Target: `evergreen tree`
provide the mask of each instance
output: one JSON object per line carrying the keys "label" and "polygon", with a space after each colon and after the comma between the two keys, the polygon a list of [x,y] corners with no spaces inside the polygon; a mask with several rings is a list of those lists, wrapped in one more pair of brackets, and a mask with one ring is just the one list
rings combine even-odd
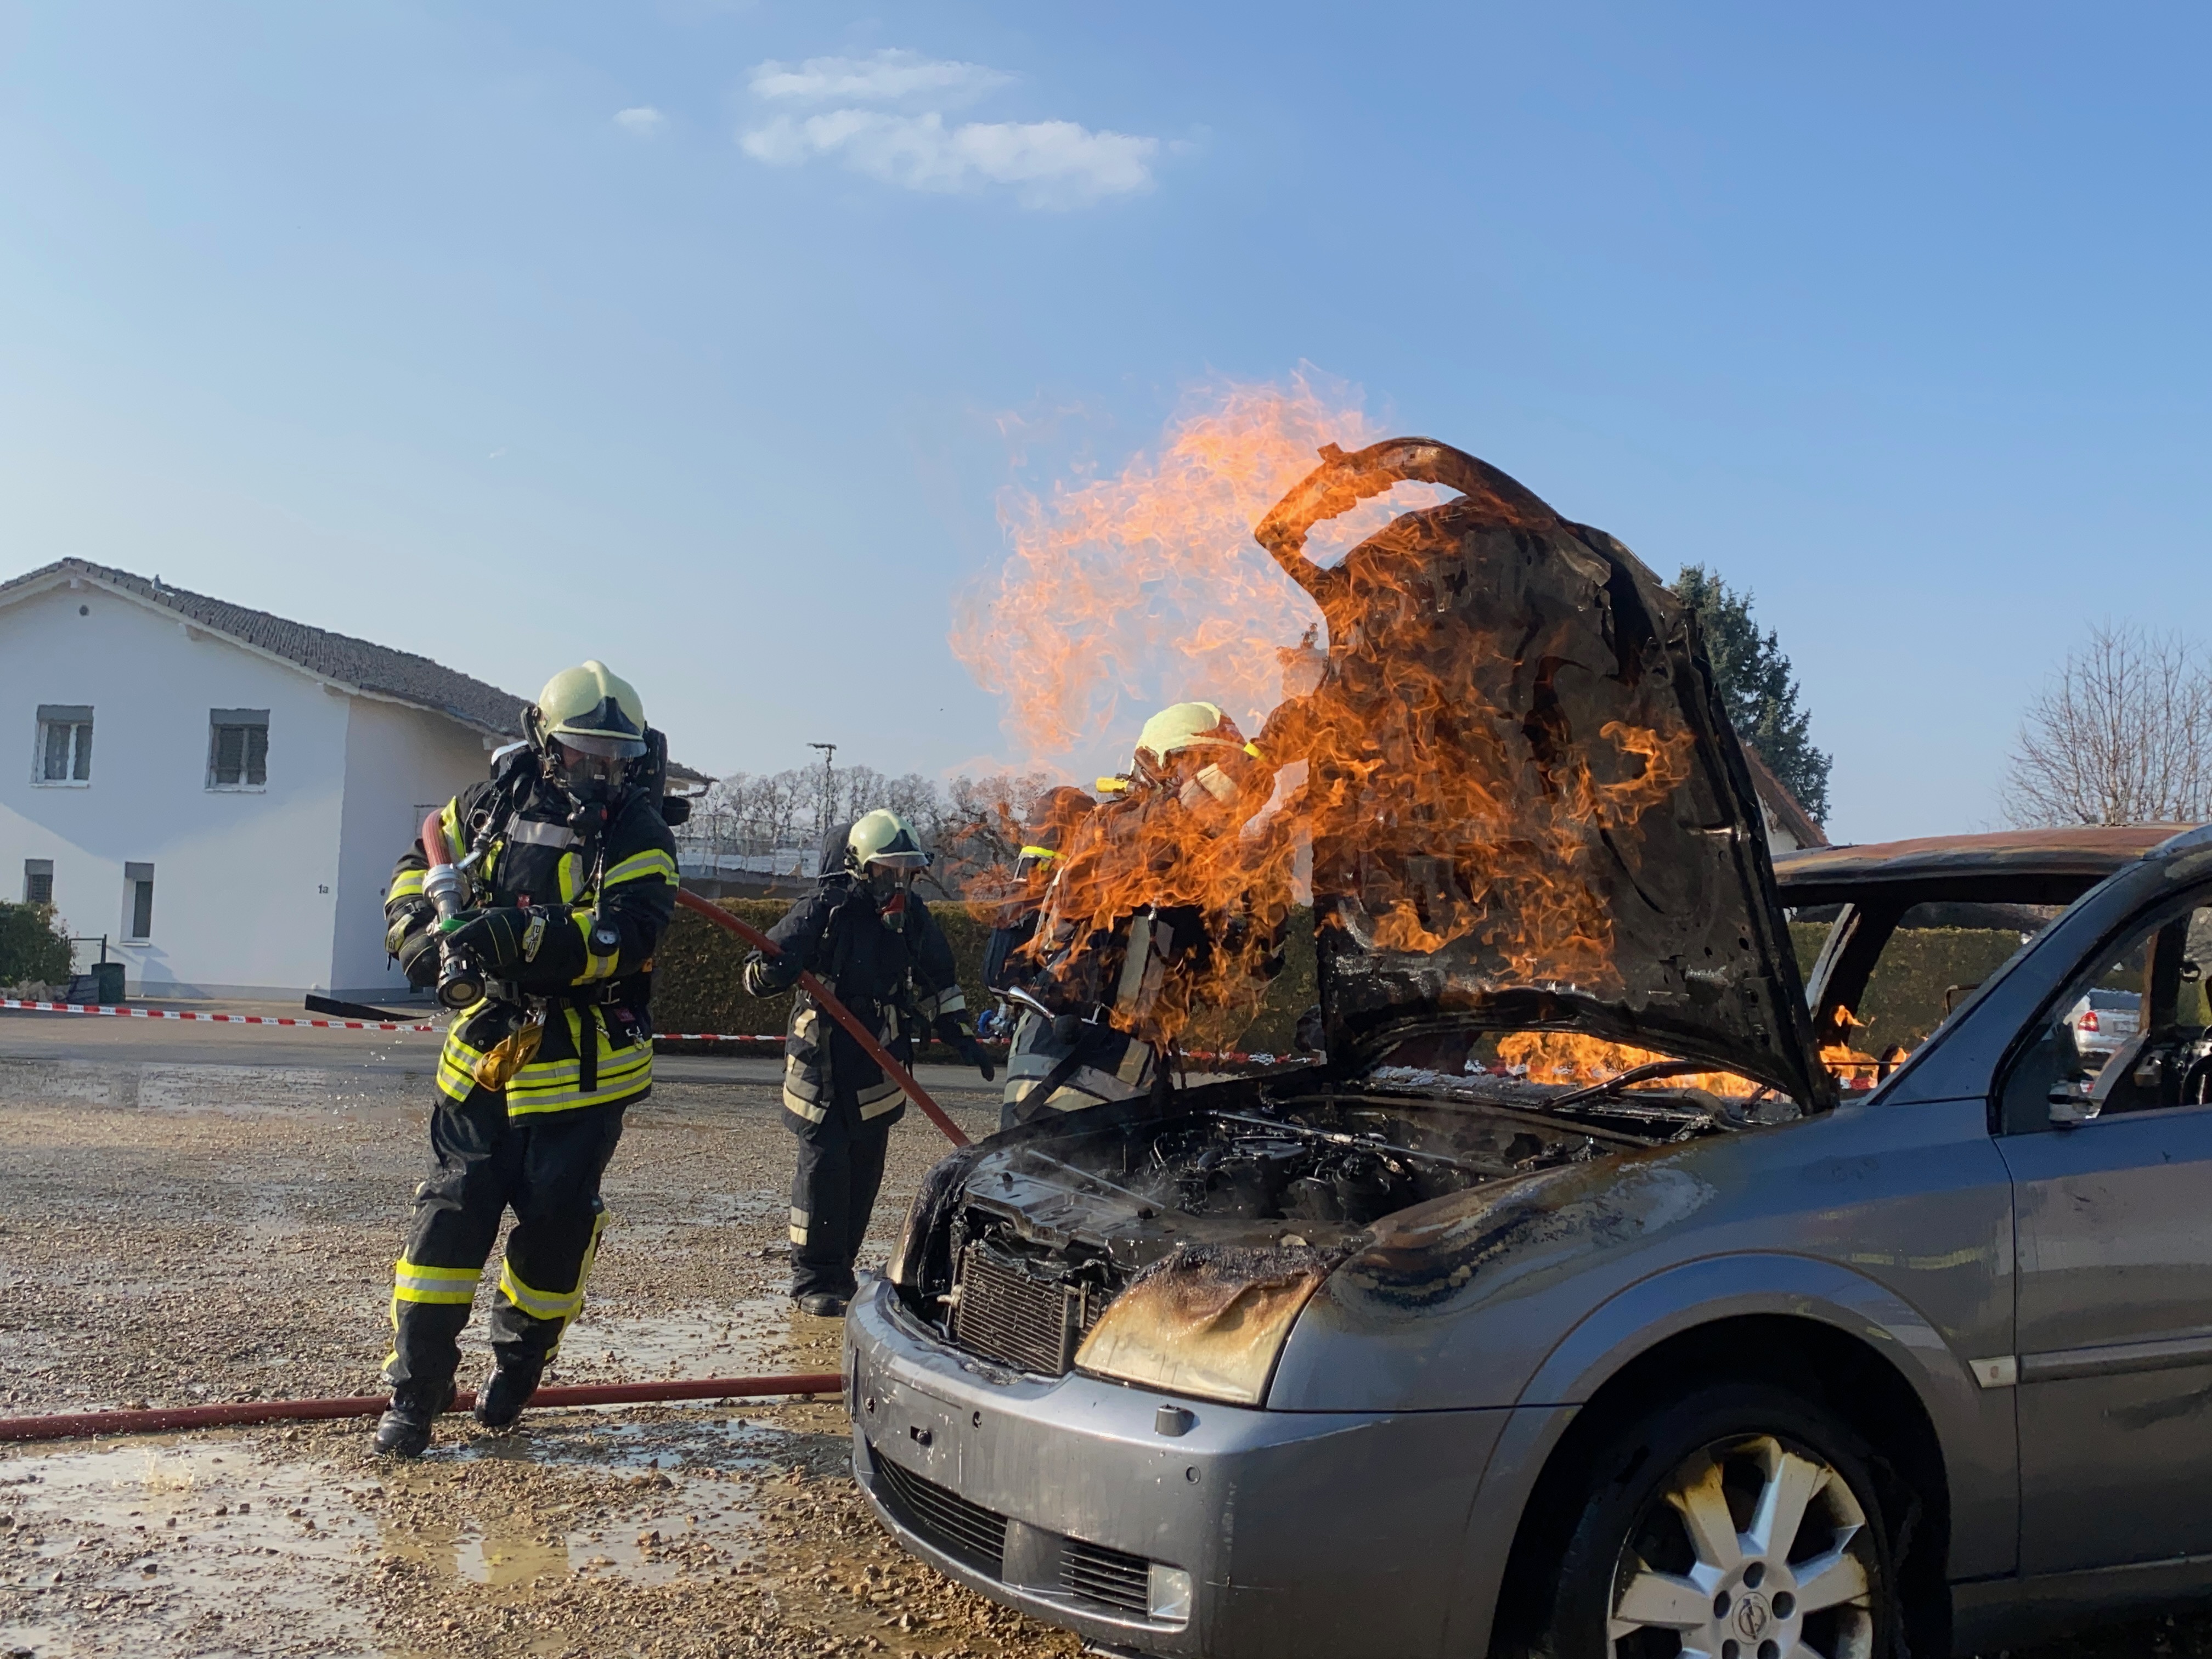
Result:
{"label": "evergreen tree", "polygon": [[1696,565],[1683,567],[1670,591],[1698,616],[1722,698],[1739,736],[1756,748],[1764,761],[1817,823],[1826,819],[1832,757],[1810,744],[1808,711],[1800,707],[1800,690],[1773,629],[1761,635],[1752,612],[1752,594],[1733,591],[1717,575]]}

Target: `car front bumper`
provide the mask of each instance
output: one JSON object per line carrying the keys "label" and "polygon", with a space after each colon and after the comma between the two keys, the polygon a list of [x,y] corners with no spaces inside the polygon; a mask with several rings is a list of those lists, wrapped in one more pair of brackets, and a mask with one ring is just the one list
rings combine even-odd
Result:
{"label": "car front bumper", "polygon": [[[1179,1398],[1073,1374],[1057,1380],[1012,1372],[951,1347],[907,1314],[886,1283],[866,1284],[848,1312],[846,1365],[857,1477],[879,1517],[911,1552],[988,1596],[1112,1649],[1213,1659],[1377,1659],[1437,1653],[1470,1609],[1455,1609],[1471,1504],[1508,1412],[1480,1410],[1384,1413],[1279,1413]],[[1181,1433],[1164,1432],[1161,1407],[1179,1407],[1193,1419]],[[1185,1609],[1157,1607],[1181,1589],[1177,1575],[1188,1577]]]}

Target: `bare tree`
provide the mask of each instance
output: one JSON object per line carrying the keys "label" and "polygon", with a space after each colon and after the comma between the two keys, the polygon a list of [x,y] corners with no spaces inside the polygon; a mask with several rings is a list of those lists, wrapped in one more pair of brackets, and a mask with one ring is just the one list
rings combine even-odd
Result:
{"label": "bare tree", "polygon": [[2028,706],[2008,765],[2003,805],[2012,822],[2022,825],[2103,824],[2198,822],[2212,817],[2212,668],[2200,647],[2179,636],[2108,624],[2100,625]]}
{"label": "bare tree", "polygon": [[889,807],[903,816],[937,856],[930,875],[938,890],[957,895],[1012,866],[1022,840],[1021,821],[1035,799],[1054,785],[1048,774],[998,775],[980,779],[957,776],[947,787],[916,773],[892,776],[859,764],[845,767],[802,766],[773,775],[732,774],[711,785],[678,837],[687,855],[750,860],[754,869],[796,869],[817,843],[817,823],[848,822],[877,807]]}

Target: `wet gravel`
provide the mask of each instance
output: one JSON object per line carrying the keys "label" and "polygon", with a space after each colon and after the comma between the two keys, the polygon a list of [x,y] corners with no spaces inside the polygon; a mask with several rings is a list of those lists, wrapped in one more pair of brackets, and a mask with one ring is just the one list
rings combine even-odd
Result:
{"label": "wet gravel", "polygon": [[[367,1454],[368,1423],[346,1421],[0,1449],[0,1659],[137,1655],[697,1656],[1073,1659],[1080,1644],[954,1586],[890,1544],[850,1479],[847,1419],[834,1400],[529,1413],[520,1433],[491,1437],[450,1417],[430,1457],[403,1466]],[[377,1391],[392,1262],[424,1155],[427,1082],[360,1064],[243,1066],[102,1056],[0,1059],[0,1414]],[[797,1315],[786,1302],[783,1237],[791,1152],[770,1083],[673,1083],[634,1112],[605,1185],[611,1211],[584,1316],[565,1345],[554,1380],[574,1382],[836,1369],[836,1326]],[[2015,1651],[2015,1659],[2212,1659],[2212,1616],[2113,1626],[2075,1641]],[[944,1143],[914,1115],[896,1132],[869,1256],[881,1259],[912,1189]],[[995,1121],[994,1096],[980,1091],[941,1097],[971,1134]],[[480,1319],[465,1339],[465,1382],[488,1365]]]}
{"label": "wet gravel", "polygon": [[[533,1413],[508,1437],[449,1417],[430,1457],[403,1466],[368,1455],[368,1423],[344,1421],[0,1449],[0,1659],[17,1655],[760,1655],[1073,1656],[1079,1644],[953,1586],[890,1544],[849,1477],[847,1419],[830,1400]],[[125,1059],[0,1060],[0,1414],[378,1391],[392,1262],[424,1155],[427,1085],[358,1068],[152,1063]],[[584,1316],[566,1342],[553,1380],[571,1382],[836,1369],[837,1327],[789,1309],[783,1243],[791,1152],[772,1085],[673,1083],[633,1112],[605,1185],[611,1211]],[[918,1118],[898,1129],[866,1261],[884,1255],[914,1186],[945,1144]],[[994,1097],[980,1091],[943,1099],[972,1133],[994,1121]],[[480,1319],[465,1341],[464,1382],[489,1365]]]}

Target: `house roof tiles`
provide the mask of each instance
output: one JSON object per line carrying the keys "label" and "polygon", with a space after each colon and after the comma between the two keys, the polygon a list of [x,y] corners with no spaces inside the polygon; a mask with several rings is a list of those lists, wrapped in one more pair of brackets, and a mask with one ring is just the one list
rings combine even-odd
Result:
{"label": "house roof tiles", "polygon": [[180,617],[284,659],[317,676],[439,714],[492,735],[517,738],[522,735],[521,712],[528,701],[428,659],[176,587],[125,571],[66,557],[0,585],[0,606],[64,576],[88,580],[176,612]]}

